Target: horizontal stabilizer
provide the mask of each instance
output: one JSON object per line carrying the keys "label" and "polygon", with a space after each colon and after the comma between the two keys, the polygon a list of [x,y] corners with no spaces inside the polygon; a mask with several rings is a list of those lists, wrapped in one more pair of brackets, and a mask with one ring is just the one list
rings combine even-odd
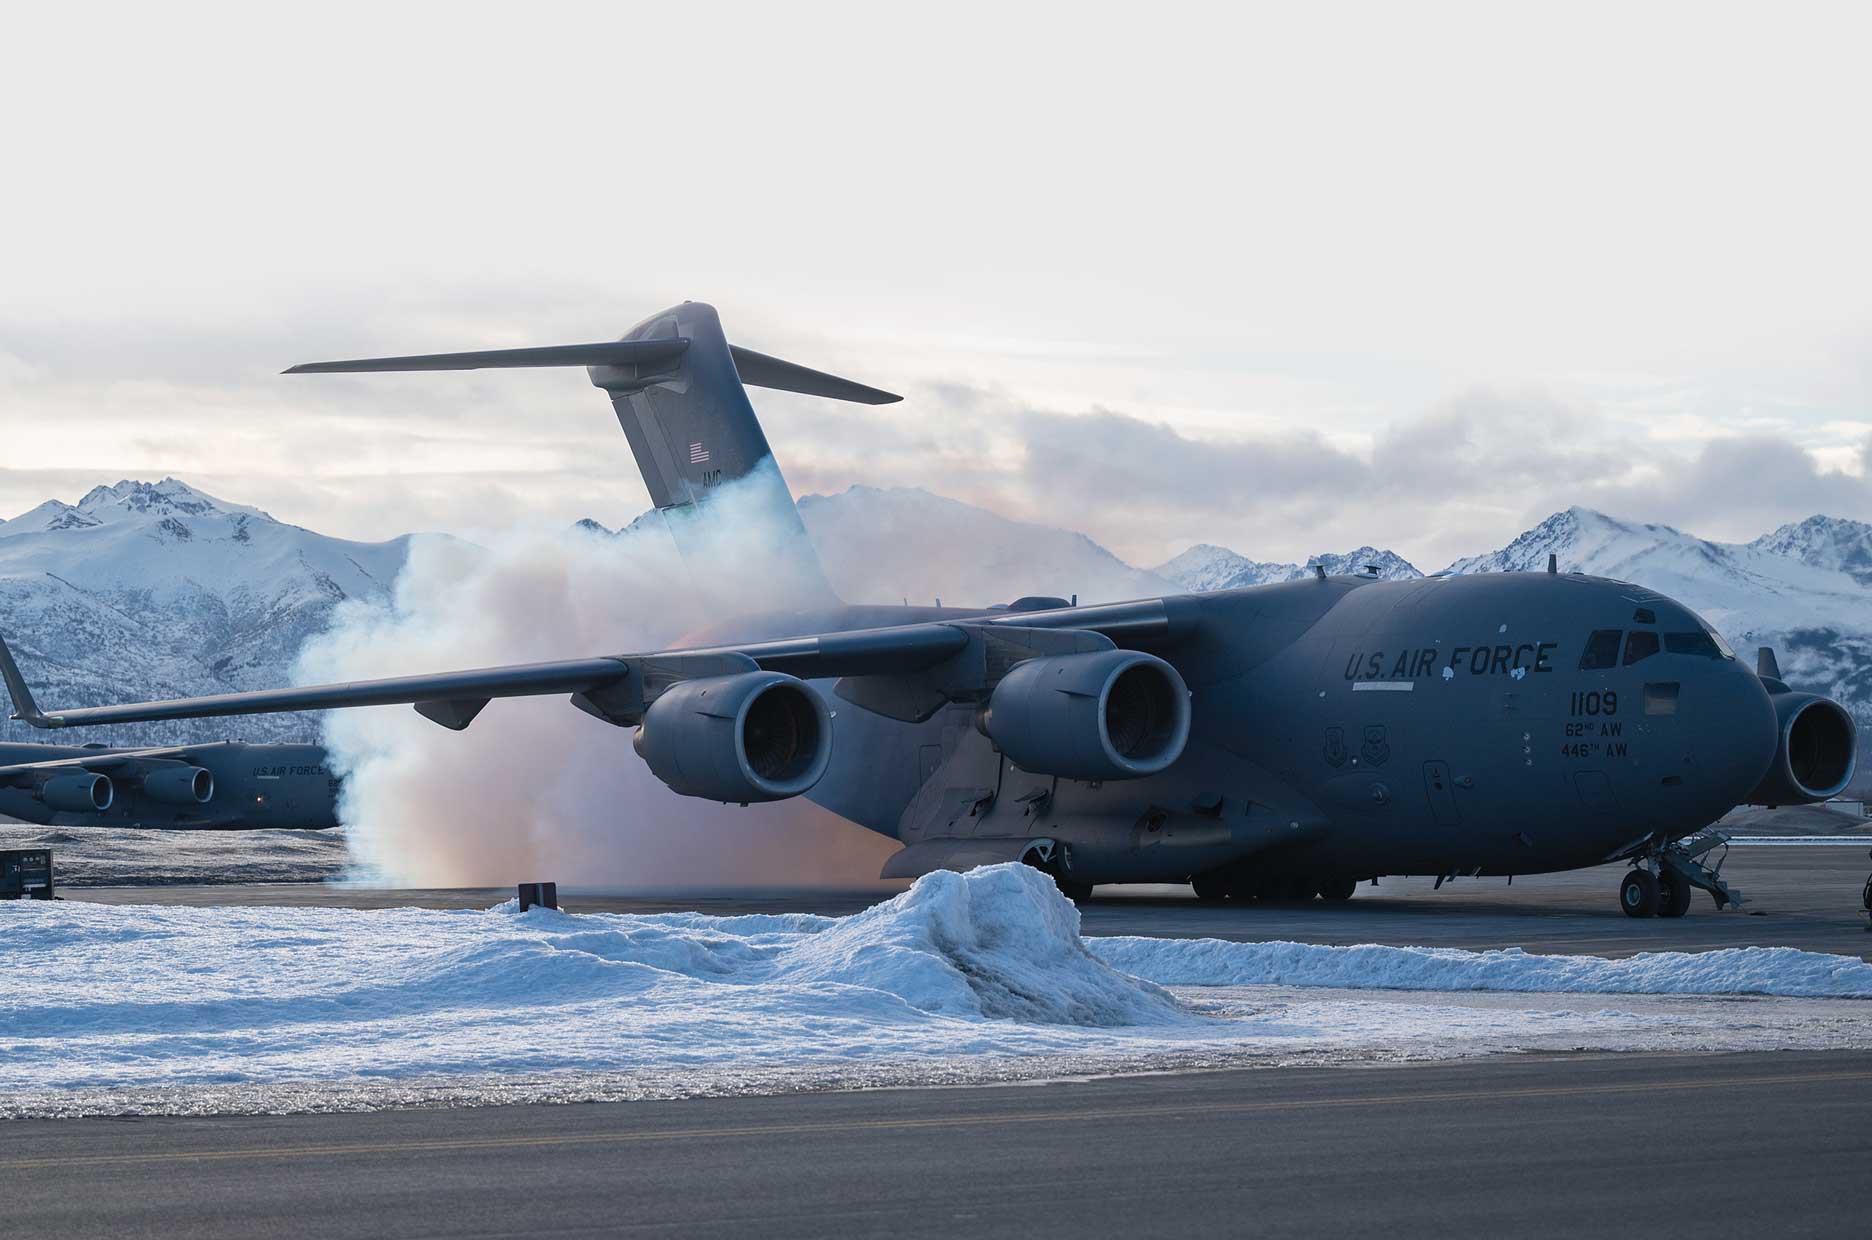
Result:
{"label": "horizontal stabilizer", "polygon": [[515,368],[593,366],[630,367],[674,361],[690,346],[686,337],[639,340],[625,340],[572,345],[477,351],[307,363],[290,367],[284,374],[463,370],[490,368]]}
{"label": "horizontal stabilizer", "polygon": [[902,401],[901,396],[792,363],[739,346],[729,345],[729,351],[743,385],[760,387],[865,404],[887,404]]}
{"label": "horizontal stabilizer", "polygon": [[[301,374],[470,370],[489,368],[605,367],[624,369],[665,365],[675,362],[690,347],[689,337],[664,337],[567,345],[314,362],[295,365],[282,373]],[[901,396],[731,344],[729,351],[742,384],[865,404],[886,404],[901,401]]]}

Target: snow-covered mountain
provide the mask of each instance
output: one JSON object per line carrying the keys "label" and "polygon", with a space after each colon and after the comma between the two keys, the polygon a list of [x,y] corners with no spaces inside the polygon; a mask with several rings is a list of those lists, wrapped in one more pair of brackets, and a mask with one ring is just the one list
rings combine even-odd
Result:
{"label": "snow-covered mountain", "polygon": [[1423,576],[1420,570],[1394,552],[1365,546],[1343,554],[1322,553],[1303,563],[1259,562],[1226,548],[1210,544],[1199,544],[1153,570],[1158,575],[1189,591],[1210,591],[1292,580],[1309,575],[1314,564],[1324,567],[1328,575],[1357,575],[1375,571],[1378,577],[1389,580],[1407,580]]}
{"label": "snow-covered mountain", "polygon": [[1707,541],[1667,526],[1625,522],[1579,506],[1550,517],[1498,551],[1457,561],[1447,571],[1458,573],[1541,570],[1552,552],[1562,571],[1580,571],[1643,584],[1691,606],[1750,658],[1758,645],[1776,646],[1789,681],[1839,696],[1872,721],[1872,584],[1853,571],[1864,552],[1868,526],[1841,518],[1814,517],[1743,545]]}
{"label": "snow-covered mountain", "polygon": [[1844,572],[1863,585],[1872,586],[1872,525],[1850,519],[1815,516],[1800,522],[1787,524],[1749,544],[1751,549],[1796,559],[1813,567]]}
{"label": "snow-covered mountain", "polygon": [[926,603],[940,597],[951,605],[987,605],[1027,595],[1079,596],[1082,602],[1125,600],[1176,591],[1175,584],[1156,574],[1130,566],[1085,535],[1059,528],[1011,520],[990,511],[918,489],[855,486],[835,495],[805,495],[798,508],[834,589],[850,602],[893,603],[906,599]]}
{"label": "snow-covered mountain", "polygon": [[[52,499],[0,525],[0,623],[27,677],[46,705],[75,705],[210,693],[282,685],[304,638],[324,626],[334,605],[345,598],[383,596],[406,559],[408,537],[372,545],[335,539],[277,521],[256,508],[220,500],[170,478],[154,484],[127,480],[94,489],[73,505]],[[299,716],[258,716],[240,721],[208,720],[100,729],[82,739],[116,744],[217,739],[233,733],[248,739],[309,739],[317,735],[315,722]],[[46,735],[9,721],[0,726],[0,738],[44,741]]]}

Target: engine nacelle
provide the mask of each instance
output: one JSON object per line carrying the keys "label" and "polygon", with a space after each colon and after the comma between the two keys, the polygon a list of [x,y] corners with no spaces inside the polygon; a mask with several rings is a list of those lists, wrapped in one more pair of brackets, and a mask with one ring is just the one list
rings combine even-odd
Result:
{"label": "engine nacelle", "polygon": [[1111,650],[1038,658],[1019,663],[998,683],[977,725],[1013,763],[1030,772],[1084,780],[1127,779],[1156,774],[1176,761],[1186,745],[1190,724],[1189,693],[1179,673],[1163,659],[1137,651]]}
{"label": "engine nacelle", "polygon": [[818,695],[796,678],[776,672],[758,671],[681,681],[663,692],[646,711],[633,744],[656,777],[681,795],[738,803],[779,800],[799,795],[814,786],[826,770],[832,751],[831,715]]}
{"label": "engine nacelle", "polygon": [[1845,709],[1830,699],[1809,693],[1785,692],[1772,695],[1779,726],[1779,738],[1773,762],[1760,784],[1747,799],[1747,803],[1765,805],[1807,804],[1826,800],[1842,792],[1853,776],[1856,764],[1856,725]]}
{"label": "engine nacelle", "polygon": [[183,805],[206,804],[212,800],[215,790],[215,781],[211,772],[200,767],[164,768],[147,776],[143,781],[143,792],[152,799],[166,804]]}
{"label": "engine nacelle", "polygon": [[114,802],[114,785],[108,777],[90,772],[76,772],[54,776],[46,780],[41,789],[41,798],[49,808],[70,812],[102,812],[108,810]]}

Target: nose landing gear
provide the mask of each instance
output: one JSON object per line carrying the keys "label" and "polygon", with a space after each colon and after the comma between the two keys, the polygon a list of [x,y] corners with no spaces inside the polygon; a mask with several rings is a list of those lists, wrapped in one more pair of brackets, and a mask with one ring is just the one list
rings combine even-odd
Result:
{"label": "nose landing gear", "polygon": [[1659,910],[1659,881],[1648,869],[1636,868],[1626,874],[1620,884],[1619,895],[1621,909],[1628,917],[1641,918],[1655,916]]}
{"label": "nose landing gear", "polygon": [[[1630,917],[1682,917],[1689,911],[1692,888],[1700,888],[1710,893],[1719,910],[1732,905],[1738,907],[1743,903],[1741,892],[1728,884],[1721,874],[1728,836],[1714,830],[1706,830],[1694,836],[1659,846],[1651,841],[1633,858],[1634,868],[1621,880],[1619,897],[1621,909]],[[1722,846],[1725,852],[1713,867],[1704,864],[1709,853]]]}

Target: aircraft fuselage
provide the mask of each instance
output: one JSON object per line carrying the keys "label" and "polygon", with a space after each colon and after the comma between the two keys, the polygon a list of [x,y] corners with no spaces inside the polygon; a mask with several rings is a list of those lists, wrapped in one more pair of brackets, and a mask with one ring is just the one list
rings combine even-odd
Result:
{"label": "aircraft fuselage", "polygon": [[[1392,582],[1339,576],[1167,599],[1172,637],[1139,642],[1177,667],[1191,691],[1191,740],[1179,761],[1151,778],[1095,783],[1020,771],[974,725],[974,707],[949,706],[921,725],[887,720],[828,694],[836,729],[833,764],[810,798],[909,847],[892,862],[898,873],[1018,853],[1035,838],[1070,847],[1074,876],[1093,882],[1173,881],[1247,860],[1271,870],[1347,876],[1536,873],[1598,864],[1646,839],[1688,835],[1742,801],[1761,780],[1776,751],[1778,725],[1767,687],[1689,609],[1639,586],[1573,574],[1524,573]],[[1084,608],[1029,614],[853,608],[846,627],[977,614],[1046,627],[1074,625]],[[818,614],[801,625],[835,628]]]}
{"label": "aircraft fuselage", "polygon": [[[206,803],[179,805],[146,796],[134,777],[99,768],[113,783],[110,807],[100,811],[59,810],[47,805],[30,784],[0,787],[0,815],[48,826],[210,830],[273,829],[328,829],[337,826],[336,803],[340,780],[331,772],[324,748],[314,744],[255,744],[224,742],[188,747],[187,761],[212,773],[214,793]],[[68,759],[102,758],[121,751],[107,748],[29,744],[0,744],[0,767]]]}

